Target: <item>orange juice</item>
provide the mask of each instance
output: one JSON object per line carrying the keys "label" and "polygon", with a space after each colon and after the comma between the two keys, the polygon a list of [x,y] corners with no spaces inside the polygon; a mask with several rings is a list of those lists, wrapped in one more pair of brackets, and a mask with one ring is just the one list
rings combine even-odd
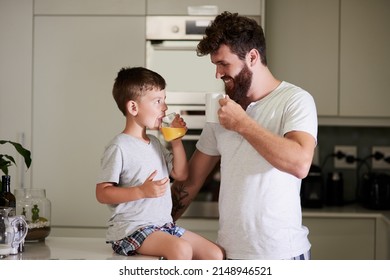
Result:
{"label": "orange juice", "polygon": [[186,130],[185,128],[169,127],[161,127],[161,131],[165,140],[166,141],[168,142],[178,138],[184,136],[186,132]]}

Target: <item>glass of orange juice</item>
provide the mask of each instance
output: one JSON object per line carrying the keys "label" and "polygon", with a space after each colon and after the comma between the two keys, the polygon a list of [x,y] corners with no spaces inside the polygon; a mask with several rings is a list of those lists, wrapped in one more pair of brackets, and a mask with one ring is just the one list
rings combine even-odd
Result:
{"label": "glass of orange juice", "polygon": [[186,133],[186,128],[184,127],[174,127],[173,123],[176,117],[176,113],[171,113],[164,117],[162,120],[161,128],[160,129],[163,135],[165,141],[169,142],[178,138],[183,137]]}

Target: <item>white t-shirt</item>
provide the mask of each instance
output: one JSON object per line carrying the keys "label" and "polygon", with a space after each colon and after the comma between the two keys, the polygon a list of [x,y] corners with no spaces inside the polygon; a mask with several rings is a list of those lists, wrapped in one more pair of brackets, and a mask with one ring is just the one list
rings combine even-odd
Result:
{"label": "white t-shirt", "polygon": [[[220,124],[207,123],[197,144],[197,149],[208,155],[221,155],[221,183],[219,199],[219,223],[218,242],[226,251],[228,259],[288,259],[307,252],[311,246],[307,237],[308,229],[302,225],[302,215],[300,203],[300,190],[301,180],[294,176],[276,169],[268,162],[238,133],[224,129]],[[273,92],[259,101],[251,103],[246,110],[247,114],[265,128],[275,134],[282,136],[291,131],[304,131],[312,135],[316,141],[317,133],[317,115],[314,100],[309,93],[287,82],[282,82]]]}
{"label": "white t-shirt", "polygon": [[[117,184],[117,187],[122,187],[139,186],[147,179],[154,170],[158,170],[154,180],[158,180],[168,176],[172,168],[172,164],[173,156],[159,141],[156,137],[149,135],[150,141],[150,145],[134,137],[123,133],[116,136],[107,146],[101,160],[101,170],[97,183],[110,182]],[[166,193],[161,197],[155,198],[147,198],[114,205],[108,205],[111,212],[111,217],[108,222],[108,228],[106,236],[107,241],[116,241],[122,239],[142,227],[149,225],[161,226],[172,221],[171,213],[172,207],[171,193],[169,183],[168,184]]]}

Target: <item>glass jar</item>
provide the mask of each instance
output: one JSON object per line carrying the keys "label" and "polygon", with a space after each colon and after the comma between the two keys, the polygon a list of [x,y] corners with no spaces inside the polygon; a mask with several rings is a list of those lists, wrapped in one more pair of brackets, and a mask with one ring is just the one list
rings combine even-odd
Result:
{"label": "glass jar", "polygon": [[51,204],[50,200],[46,198],[46,189],[22,188],[20,189],[16,189],[14,194],[16,199],[16,214],[25,216],[28,226],[28,231],[25,239],[28,243],[28,241],[44,241],[49,234],[51,229],[50,225],[51,219]]}

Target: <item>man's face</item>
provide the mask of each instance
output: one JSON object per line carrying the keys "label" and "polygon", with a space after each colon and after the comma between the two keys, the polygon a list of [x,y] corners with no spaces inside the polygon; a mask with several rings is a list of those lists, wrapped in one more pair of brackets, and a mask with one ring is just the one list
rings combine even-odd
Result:
{"label": "man's face", "polygon": [[223,80],[228,79],[229,79],[233,82],[225,83],[225,93],[232,99],[237,102],[237,103],[242,105],[245,100],[247,99],[247,95],[252,82],[252,73],[246,64],[244,64],[240,72],[234,77],[222,77]]}
{"label": "man's face", "polygon": [[238,103],[243,106],[248,103],[248,92],[252,83],[252,76],[253,74],[244,61],[240,60],[236,54],[232,53],[229,47],[223,44],[216,52],[211,55],[211,60],[216,66],[216,78],[219,78],[223,80],[225,84],[225,91],[228,96],[232,99]]}

